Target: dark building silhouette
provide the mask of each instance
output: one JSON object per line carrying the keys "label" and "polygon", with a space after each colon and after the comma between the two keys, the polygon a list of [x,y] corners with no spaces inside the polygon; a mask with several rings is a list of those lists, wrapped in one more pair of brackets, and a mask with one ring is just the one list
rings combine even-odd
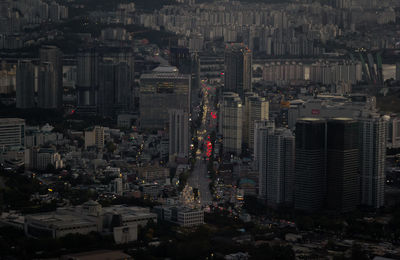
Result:
{"label": "dark building silhouette", "polygon": [[328,121],[327,126],[327,208],[335,211],[346,212],[354,210],[359,203],[360,181],[358,162],[359,151],[358,146],[358,124],[355,120],[347,118],[336,118]]}
{"label": "dark building silhouette", "polygon": [[226,47],[225,54],[225,66],[224,83],[223,92],[233,92],[238,93],[243,100],[245,92],[251,92],[252,88],[251,84],[252,76],[252,52],[248,48],[243,46],[239,44],[233,44]]}
{"label": "dark building silhouette", "polygon": [[55,46],[42,46],[39,52],[40,60],[39,75],[38,98],[38,106],[42,108],[51,109],[61,108],[63,104],[63,79],[62,67],[63,69],[62,60],[62,52]]}
{"label": "dark building silhouette", "polygon": [[306,211],[313,211],[321,209],[324,204],[326,189],[326,174],[325,170],[326,166],[326,120],[315,118],[302,118],[297,121],[296,126],[296,140],[295,179],[295,194],[294,205],[296,209]]}
{"label": "dark building silhouette", "polygon": [[16,107],[25,109],[26,108],[33,108],[35,105],[35,100],[34,95],[35,89],[35,70],[32,61],[28,60],[20,60],[18,62],[16,74]]}

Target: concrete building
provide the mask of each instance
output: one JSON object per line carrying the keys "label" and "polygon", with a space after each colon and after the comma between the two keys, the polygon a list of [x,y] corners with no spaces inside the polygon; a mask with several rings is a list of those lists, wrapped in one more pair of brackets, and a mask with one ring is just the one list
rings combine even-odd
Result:
{"label": "concrete building", "polygon": [[388,123],[388,148],[400,148],[400,118],[396,117],[391,117],[389,122]]}
{"label": "concrete building", "polygon": [[317,95],[316,98],[312,98],[303,100],[296,100],[290,101],[290,107],[288,113],[288,126],[290,129],[294,129],[297,119],[302,117],[321,118],[333,118],[337,117],[354,118],[360,117],[362,111],[366,112],[368,111],[373,112],[376,108],[376,101],[375,97],[359,94],[352,94],[347,96],[339,95]]}
{"label": "concrete building", "polygon": [[243,100],[245,92],[251,92],[252,88],[252,52],[246,47],[240,44],[232,44],[227,46],[225,52],[224,83],[223,92],[234,92],[238,94]]}
{"label": "concrete building", "polygon": [[357,121],[349,118],[336,118],[328,121],[327,126],[327,204],[327,208],[339,212],[347,212],[355,210],[359,202],[360,181],[359,170],[359,160],[358,138],[359,130]]}
{"label": "concrete building", "polygon": [[98,101],[98,111],[101,115],[110,117],[123,113],[129,112],[129,107],[132,100],[131,95],[131,91],[132,79],[131,70],[127,62],[121,62],[117,63],[112,59],[107,59],[100,63],[99,68],[99,78]]}
{"label": "concrete building", "polygon": [[89,112],[94,113],[96,112],[96,99],[98,84],[98,68],[100,59],[99,55],[95,50],[91,49],[78,53],[77,58],[77,80],[76,84],[77,94],[77,98],[78,112],[81,113]]}
{"label": "concrete building", "polygon": [[104,146],[105,139],[104,134],[104,127],[99,126],[95,126],[93,129],[85,131],[85,150],[86,148],[94,146],[98,148],[98,149],[102,149]]}
{"label": "concrete building", "polygon": [[31,108],[35,107],[35,69],[33,63],[29,60],[19,60],[17,65],[16,78],[16,107],[24,109]]}
{"label": "concrete building", "polygon": [[51,165],[56,169],[62,168],[63,166],[63,162],[59,153],[57,153],[54,149],[42,148],[40,149],[33,149],[32,151],[32,155],[31,159],[33,160],[31,166],[32,168],[42,170],[48,169],[46,168],[50,165]]}
{"label": "concrete building", "polygon": [[25,147],[25,121],[24,119],[14,118],[0,118],[0,149],[2,150],[6,150],[12,147]]}
{"label": "concrete building", "polygon": [[181,109],[185,111],[190,111],[190,103],[191,81],[189,75],[183,75],[179,73],[176,67],[164,66],[160,66],[153,70],[152,73],[142,74],[140,80],[140,125],[142,129],[163,129],[169,121],[168,111],[171,109]]}
{"label": "concrete building", "polygon": [[253,149],[254,141],[254,121],[263,121],[269,119],[269,103],[264,98],[260,97],[256,94],[251,92],[245,93],[245,103],[243,117],[243,143],[247,145],[249,149]]}
{"label": "concrete building", "polygon": [[189,127],[189,114],[183,110],[171,109],[169,112],[169,155],[171,159],[171,157],[188,158],[189,154],[189,139],[190,141],[189,134],[190,134]]}
{"label": "concrete building", "polygon": [[259,177],[258,184],[259,188],[258,189],[258,197],[263,200],[265,200],[267,195],[267,175],[266,177],[267,168],[268,140],[268,134],[275,131],[275,123],[272,121],[255,121],[254,140],[254,153],[253,151],[254,159],[254,168],[258,173],[258,179]]}
{"label": "concrete building", "polygon": [[25,235],[37,238],[59,238],[71,234],[89,234],[90,232],[113,233],[115,243],[127,243],[137,240],[137,232],[138,226],[145,226],[149,220],[157,223],[157,215],[150,212],[148,208],[130,207],[123,205],[117,205],[103,208],[99,203],[92,201],[88,201],[82,205],[74,207],[60,208],[53,212],[29,215],[25,215],[24,227]]}
{"label": "concrete building", "polygon": [[359,160],[360,164],[361,180],[361,203],[378,209],[384,205],[384,190],[386,177],[385,176],[386,144],[387,136],[388,118],[379,116],[379,115],[370,114],[359,119],[360,129],[360,156]]}
{"label": "concrete building", "polygon": [[219,131],[223,136],[223,148],[225,153],[233,153],[237,155],[241,154],[242,145],[243,117],[243,112],[242,101],[237,93],[229,92],[224,92],[223,95],[219,110]]}
{"label": "concrete building", "polygon": [[295,190],[294,205],[295,209],[305,211],[314,211],[322,209],[324,205],[326,190],[326,120],[315,118],[300,118],[296,124],[296,142],[295,177]]}
{"label": "concrete building", "polygon": [[204,211],[201,209],[192,209],[187,207],[171,206],[157,206],[153,209],[157,214],[159,219],[171,222],[184,227],[189,227],[196,226],[204,224]]}
{"label": "concrete building", "polygon": [[294,176],[295,158],[295,138],[289,129],[279,128],[274,131],[269,132],[267,138],[268,138],[267,145],[267,154],[266,165],[262,167],[266,169],[266,192],[266,200],[268,205],[274,207],[282,205],[291,206],[293,202]]}
{"label": "concrete building", "polygon": [[54,109],[61,108],[63,104],[62,102],[63,94],[63,85],[62,80],[63,76],[62,71],[62,53],[57,47],[53,46],[42,46],[39,52],[40,56],[39,80],[38,93],[38,106],[42,108],[50,109]]}

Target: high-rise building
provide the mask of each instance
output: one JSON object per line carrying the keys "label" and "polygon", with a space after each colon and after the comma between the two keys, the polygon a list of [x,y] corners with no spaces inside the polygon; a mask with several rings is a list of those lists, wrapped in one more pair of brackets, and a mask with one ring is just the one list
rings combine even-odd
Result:
{"label": "high-rise building", "polygon": [[42,46],[39,52],[40,56],[39,88],[38,103],[39,107],[49,109],[62,108],[63,89],[62,58],[62,53],[57,47],[53,46]]}
{"label": "high-rise building", "polygon": [[98,53],[93,49],[85,51],[78,53],[77,58],[77,80],[76,85],[77,93],[78,113],[85,113],[89,112],[95,114],[96,112],[96,98],[98,87],[98,69],[100,58]]}
{"label": "high-rise building", "polygon": [[326,120],[315,118],[300,118],[296,124],[296,141],[295,176],[295,192],[294,203],[295,209],[306,211],[314,211],[322,208],[324,204],[326,189]]}
{"label": "high-rise building", "polygon": [[0,149],[5,150],[12,147],[25,147],[25,121],[24,119],[14,118],[0,118]]}
{"label": "high-rise building", "polygon": [[97,102],[98,108],[98,113],[104,116],[112,116],[113,114],[114,95],[115,79],[115,66],[112,60],[106,60],[99,65],[99,81],[98,98]]}
{"label": "high-rise building", "polygon": [[237,155],[241,155],[242,143],[242,134],[243,112],[242,101],[237,93],[229,92],[224,92],[223,95],[221,105],[220,103],[219,116],[220,121],[219,128],[220,134],[224,135],[223,136],[223,149],[225,153],[233,153]]}
{"label": "high-rise building", "polygon": [[62,92],[58,89],[57,80],[57,74],[52,63],[46,62],[42,62],[39,67],[38,78],[38,107],[48,109],[57,109],[60,105],[58,96]]}
{"label": "high-rise building", "polygon": [[254,143],[254,121],[263,121],[269,119],[269,103],[264,98],[260,97],[256,94],[251,92],[247,92],[249,93],[245,93],[245,101],[243,121],[243,143],[247,145],[252,150]]}
{"label": "high-rise building", "polygon": [[169,112],[169,155],[172,156],[182,158],[188,158],[189,152],[189,139],[190,141],[189,134],[189,114],[181,109],[170,109]]}
{"label": "high-rise building", "polygon": [[112,116],[124,113],[130,112],[134,106],[133,102],[134,66],[134,58],[131,48],[120,47],[122,48],[95,48],[83,51],[79,53],[77,59],[78,63],[77,70],[78,113],[87,113],[91,114],[98,113],[104,116]]}
{"label": "high-rise building", "polygon": [[254,168],[259,174],[259,190],[258,188],[259,193],[258,195],[260,199],[265,200],[267,195],[267,176],[266,178],[267,166],[268,138],[268,134],[274,131],[275,127],[275,123],[272,121],[256,121],[254,125],[255,125],[254,132]]}
{"label": "high-rise building", "polygon": [[18,62],[16,74],[16,108],[33,108],[35,105],[34,99],[35,77],[35,71],[34,66],[31,61],[27,60],[20,60]]}
{"label": "high-rise building", "polygon": [[245,92],[251,92],[252,88],[252,52],[247,48],[239,44],[233,44],[226,47],[225,54],[225,64],[224,71],[225,69],[224,78],[225,80],[223,90],[225,92],[233,92],[238,93],[243,100]]}
{"label": "high-rise building", "polygon": [[354,210],[359,203],[360,180],[358,159],[359,155],[358,142],[358,134],[359,130],[357,121],[349,118],[336,118],[328,121],[327,126],[327,204],[327,208],[339,212],[346,212]]}
{"label": "high-rise building", "polygon": [[268,132],[266,168],[266,189],[267,193],[266,200],[268,205],[274,207],[281,205],[292,205],[293,201],[294,168],[295,166],[295,139],[290,130],[283,128],[279,128],[274,131]]}
{"label": "high-rise building", "polygon": [[165,127],[169,120],[168,111],[171,109],[181,109],[185,111],[190,111],[190,76],[181,74],[178,71],[176,67],[164,66],[160,66],[153,70],[152,73],[142,74],[140,80],[140,124],[142,129],[161,129]]}
{"label": "high-rise building", "polygon": [[385,168],[386,150],[387,131],[388,123],[385,117],[381,117],[378,115],[371,114],[366,117],[364,117],[359,120],[360,128],[360,156],[359,160],[360,164],[361,180],[361,204],[367,205],[375,208],[379,208],[384,205]]}

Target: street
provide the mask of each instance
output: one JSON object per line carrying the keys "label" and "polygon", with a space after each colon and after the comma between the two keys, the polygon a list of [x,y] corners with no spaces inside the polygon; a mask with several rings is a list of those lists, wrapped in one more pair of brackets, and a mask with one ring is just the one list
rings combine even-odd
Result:
{"label": "street", "polygon": [[204,143],[210,133],[215,129],[215,125],[208,124],[210,121],[210,115],[213,111],[213,107],[210,107],[210,95],[214,95],[215,91],[215,87],[207,85],[202,82],[203,102],[203,116],[201,121],[201,125],[199,129],[197,129],[197,135],[199,146],[196,152],[196,162],[193,170],[188,180],[188,184],[194,188],[198,189],[200,193],[200,197],[201,203],[204,206],[208,205],[212,203],[212,196],[209,187],[210,179],[208,178],[207,165],[208,161],[203,159],[207,157],[206,148],[207,150],[206,146],[203,153],[200,148],[205,146]]}

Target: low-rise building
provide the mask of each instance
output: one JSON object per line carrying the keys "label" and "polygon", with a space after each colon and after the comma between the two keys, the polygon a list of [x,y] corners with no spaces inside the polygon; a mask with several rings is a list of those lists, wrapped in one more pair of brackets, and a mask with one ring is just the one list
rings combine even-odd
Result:
{"label": "low-rise building", "polygon": [[174,223],[180,226],[187,227],[200,225],[204,224],[204,211],[201,209],[192,209],[187,207],[171,206],[158,206],[154,208],[157,214],[159,219]]}
{"label": "low-rise building", "polygon": [[103,208],[100,204],[94,201],[89,201],[80,206],[64,208],[58,208],[55,212],[27,215],[25,216],[24,227],[25,235],[37,238],[42,237],[59,238],[69,234],[88,234],[92,232],[112,233],[116,243],[126,243],[137,240],[138,226],[142,226],[146,225],[148,221],[157,221],[157,215],[150,212],[149,208],[131,207],[123,205],[117,205]]}

